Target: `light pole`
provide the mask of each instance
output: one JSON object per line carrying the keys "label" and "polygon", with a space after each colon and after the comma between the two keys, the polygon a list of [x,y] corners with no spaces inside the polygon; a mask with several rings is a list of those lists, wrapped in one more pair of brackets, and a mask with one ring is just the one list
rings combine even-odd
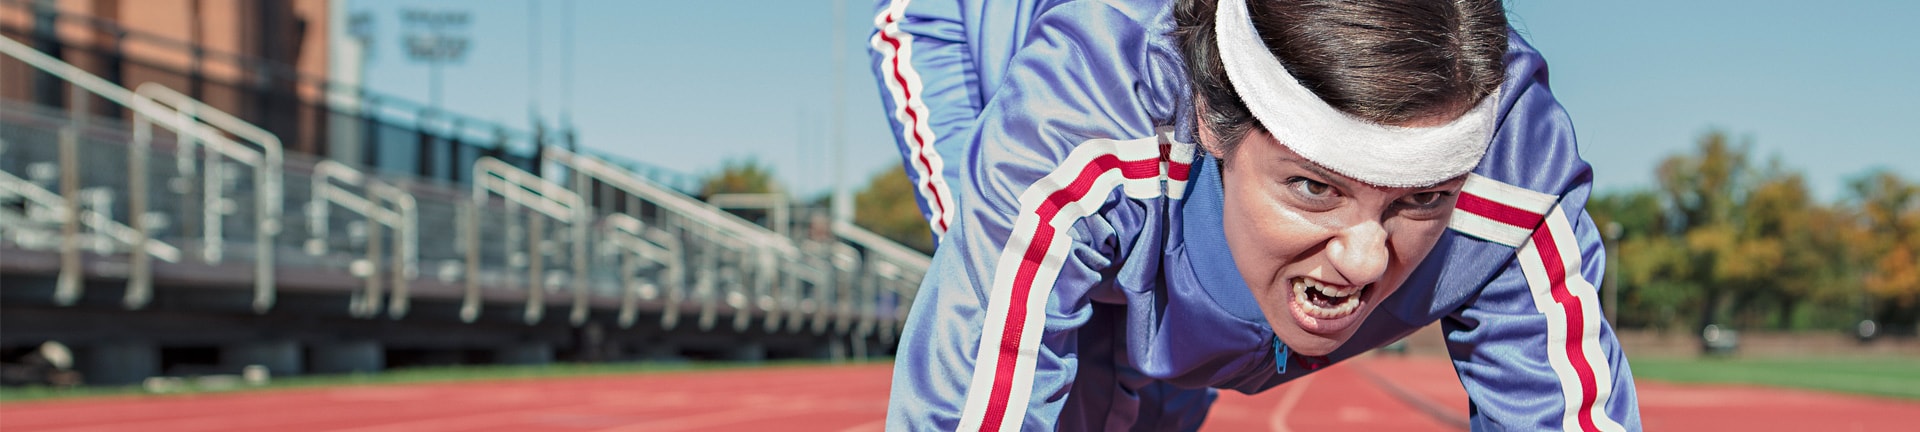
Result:
{"label": "light pole", "polygon": [[470,43],[468,37],[464,34],[470,22],[470,15],[464,11],[437,11],[414,9],[402,10],[402,17],[408,28],[408,33],[405,39],[404,47],[410,59],[429,64],[431,77],[430,90],[431,109],[436,112],[441,111],[441,71],[445,63],[458,62],[464,58]]}
{"label": "light pole", "polygon": [[833,96],[831,169],[833,177],[833,190],[830,210],[834,221],[852,223],[855,213],[852,196],[845,181],[845,172],[848,168],[845,155],[846,151],[844,127],[845,107],[843,79],[846,56],[845,26],[844,19],[846,13],[844,0],[835,0],[833,4],[832,55],[833,63]]}
{"label": "light pole", "polygon": [[1618,253],[1619,241],[1623,233],[1623,227],[1617,222],[1609,220],[1604,229],[1604,234],[1608,242],[1606,246],[1606,255],[1607,259],[1605,289],[1605,313],[1608,323],[1615,326],[1619,325],[1617,316],[1618,307],[1617,261],[1615,257]]}

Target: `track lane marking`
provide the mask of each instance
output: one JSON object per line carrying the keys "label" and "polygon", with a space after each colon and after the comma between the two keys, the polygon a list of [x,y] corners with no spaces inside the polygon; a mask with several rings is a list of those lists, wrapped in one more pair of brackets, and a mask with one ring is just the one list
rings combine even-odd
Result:
{"label": "track lane marking", "polygon": [[885,429],[886,419],[882,419],[858,425],[841,430],[840,432],[856,432],[879,431],[884,431]]}
{"label": "track lane marking", "polygon": [[1281,399],[1276,405],[1273,413],[1269,418],[1270,431],[1278,432],[1291,432],[1290,428],[1285,422],[1293,409],[1317,375],[1308,375],[1291,384],[1284,384],[1287,388]]}

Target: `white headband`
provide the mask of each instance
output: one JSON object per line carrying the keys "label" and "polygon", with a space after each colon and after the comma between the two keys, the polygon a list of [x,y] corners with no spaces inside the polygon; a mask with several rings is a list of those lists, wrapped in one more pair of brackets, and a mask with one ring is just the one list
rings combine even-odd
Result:
{"label": "white headband", "polygon": [[1221,56],[1232,85],[1249,110],[1278,141],[1313,162],[1354,179],[1385,187],[1427,187],[1466,173],[1478,165],[1495,130],[1498,91],[1453,122],[1435,127],[1405,127],[1377,124],[1338,111],[1297,82],[1261,40],[1250,19],[1245,0],[1221,0],[1217,10],[1216,35]]}

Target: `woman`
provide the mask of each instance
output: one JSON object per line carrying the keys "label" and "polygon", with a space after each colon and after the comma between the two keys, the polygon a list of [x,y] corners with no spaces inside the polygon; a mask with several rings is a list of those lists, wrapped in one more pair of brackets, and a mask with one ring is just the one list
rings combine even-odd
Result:
{"label": "woman", "polygon": [[1441,320],[1463,384],[1472,399],[1474,429],[1639,429],[1630,371],[1595,301],[1601,250],[1584,208],[1591,175],[1575,150],[1568,120],[1545,86],[1545,66],[1536,52],[1508,31],[1498,0],[1365,2],[1242,0],[1016,2],[1007,4],[883,1],[874,41],[877,72],[909,168],[941,247],[911,311],[896,362],[889,428],[962,429],[1192,429],[1202,420],[1217,388],[1258,392],[1397,339]]}

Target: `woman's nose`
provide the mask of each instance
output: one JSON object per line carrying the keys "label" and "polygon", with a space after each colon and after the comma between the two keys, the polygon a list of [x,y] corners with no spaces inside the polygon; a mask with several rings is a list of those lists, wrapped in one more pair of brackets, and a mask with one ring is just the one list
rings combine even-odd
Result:
{"label": "woman's nose", "polygon": [[1380,221],[1368,221],[1353,225],[1339,232],[1328,244],[1329,257],[1335,270],[1351,285],[1362,285],[1374,283],[1384,276],[1389,260],[1389,250],[1387,244],[1387,234]]}

